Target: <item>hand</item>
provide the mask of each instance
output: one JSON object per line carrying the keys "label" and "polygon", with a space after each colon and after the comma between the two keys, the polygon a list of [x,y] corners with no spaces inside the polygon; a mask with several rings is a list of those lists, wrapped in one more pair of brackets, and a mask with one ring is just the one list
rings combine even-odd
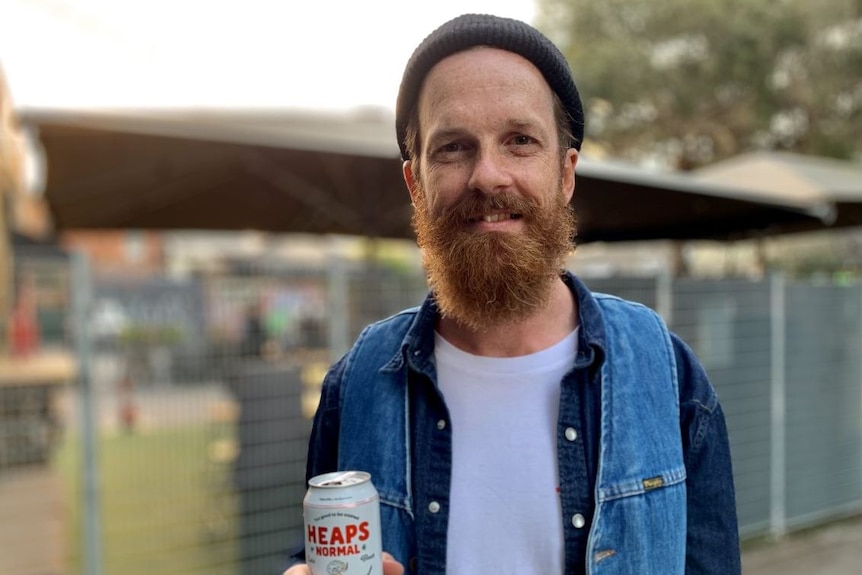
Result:
{"label": "hand", "polygon": [[396,560],[393,556],[385,552],[382,553],[383,565],[383,575],[403,575],[404,571],[403,565]]}
{"label": "hand", "polygon": [[[404,567],[389,554],[385,552],[382,554],[383,564],[383,575],[403,575],[404,571]],[[310,569],[306,564],[294,566],[285,571],[283,575],[311,575]]]}

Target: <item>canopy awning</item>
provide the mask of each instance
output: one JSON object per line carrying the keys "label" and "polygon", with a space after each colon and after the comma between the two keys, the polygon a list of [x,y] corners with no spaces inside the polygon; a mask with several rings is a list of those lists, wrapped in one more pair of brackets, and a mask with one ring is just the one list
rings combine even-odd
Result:
{"label": "canopy awning", "polygon": [[[222,111],[154,110],[98,111],[32,110],[21,112],[22,123],[38,130],[47,163],[46,196],[57,229],[247,230],[354,235],[388,238],[412,238],[409,196],[404,185],[391,116],[379,112],[329,113],[298,111]],[[823,226],[833,214],[830,203],[817,195],[756,197],[738,186],[698,180],[686,175],[659,173],[583,158],[578,164],[574,202],[579,224],[579,242],[661,239],[735,239],[767,235],[802,226]]]}
{"label": "canopy awning", "polygon": [[[763,151],[744,154],[719,162],[692,172],[693,177],[704,183],[722,185],[736,185],[743,184],[751,197],[764,198],[789,197],[819,197],[835,206],[835,215],[832,227],[840,228],[862,226],[862,163],[785,152]],[[803,220],[789,231],[802,231],[820,228],[815,221]]]}

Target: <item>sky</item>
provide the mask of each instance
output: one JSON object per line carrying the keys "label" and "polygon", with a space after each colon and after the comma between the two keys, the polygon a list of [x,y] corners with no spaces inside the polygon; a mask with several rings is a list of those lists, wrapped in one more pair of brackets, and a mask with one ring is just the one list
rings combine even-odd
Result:
{"label": "sky", "polygon": [[16,108],[172,107],[282,107],[320,109],[346,109],[360,107],[393,108],[403,68],[416,45],[439,24],[463,12],[487,12],[532,22],[535,14],[534,0],[429,0],[417,2],[389,0],[240,0],[0,0],[0,59]]}

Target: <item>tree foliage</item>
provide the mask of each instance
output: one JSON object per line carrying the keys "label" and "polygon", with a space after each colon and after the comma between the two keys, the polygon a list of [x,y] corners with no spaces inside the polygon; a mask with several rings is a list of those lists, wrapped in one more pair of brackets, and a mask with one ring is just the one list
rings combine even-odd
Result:
{"label": "tree foliage", "polygon": [[537,26],[548,34],[567,55],[587,109],[587,149],[638,161],[649,161],[679,169],[690,169],[752,149],[774,149],[841,158],[862,159],[862,0],[537,0]]}

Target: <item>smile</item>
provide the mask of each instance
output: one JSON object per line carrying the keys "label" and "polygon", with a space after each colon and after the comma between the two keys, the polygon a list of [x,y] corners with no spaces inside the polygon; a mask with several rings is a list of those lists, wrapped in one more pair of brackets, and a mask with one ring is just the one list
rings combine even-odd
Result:
{"label": "smile", "polygon": [[472,217],[467,220],[471,223],[476,223],[482,221],[490,223],[498,222],[506,220],[514,220],[522,218],[521,214],[512,214],[500,213],[498,214],[488,214],[476,217]]}

